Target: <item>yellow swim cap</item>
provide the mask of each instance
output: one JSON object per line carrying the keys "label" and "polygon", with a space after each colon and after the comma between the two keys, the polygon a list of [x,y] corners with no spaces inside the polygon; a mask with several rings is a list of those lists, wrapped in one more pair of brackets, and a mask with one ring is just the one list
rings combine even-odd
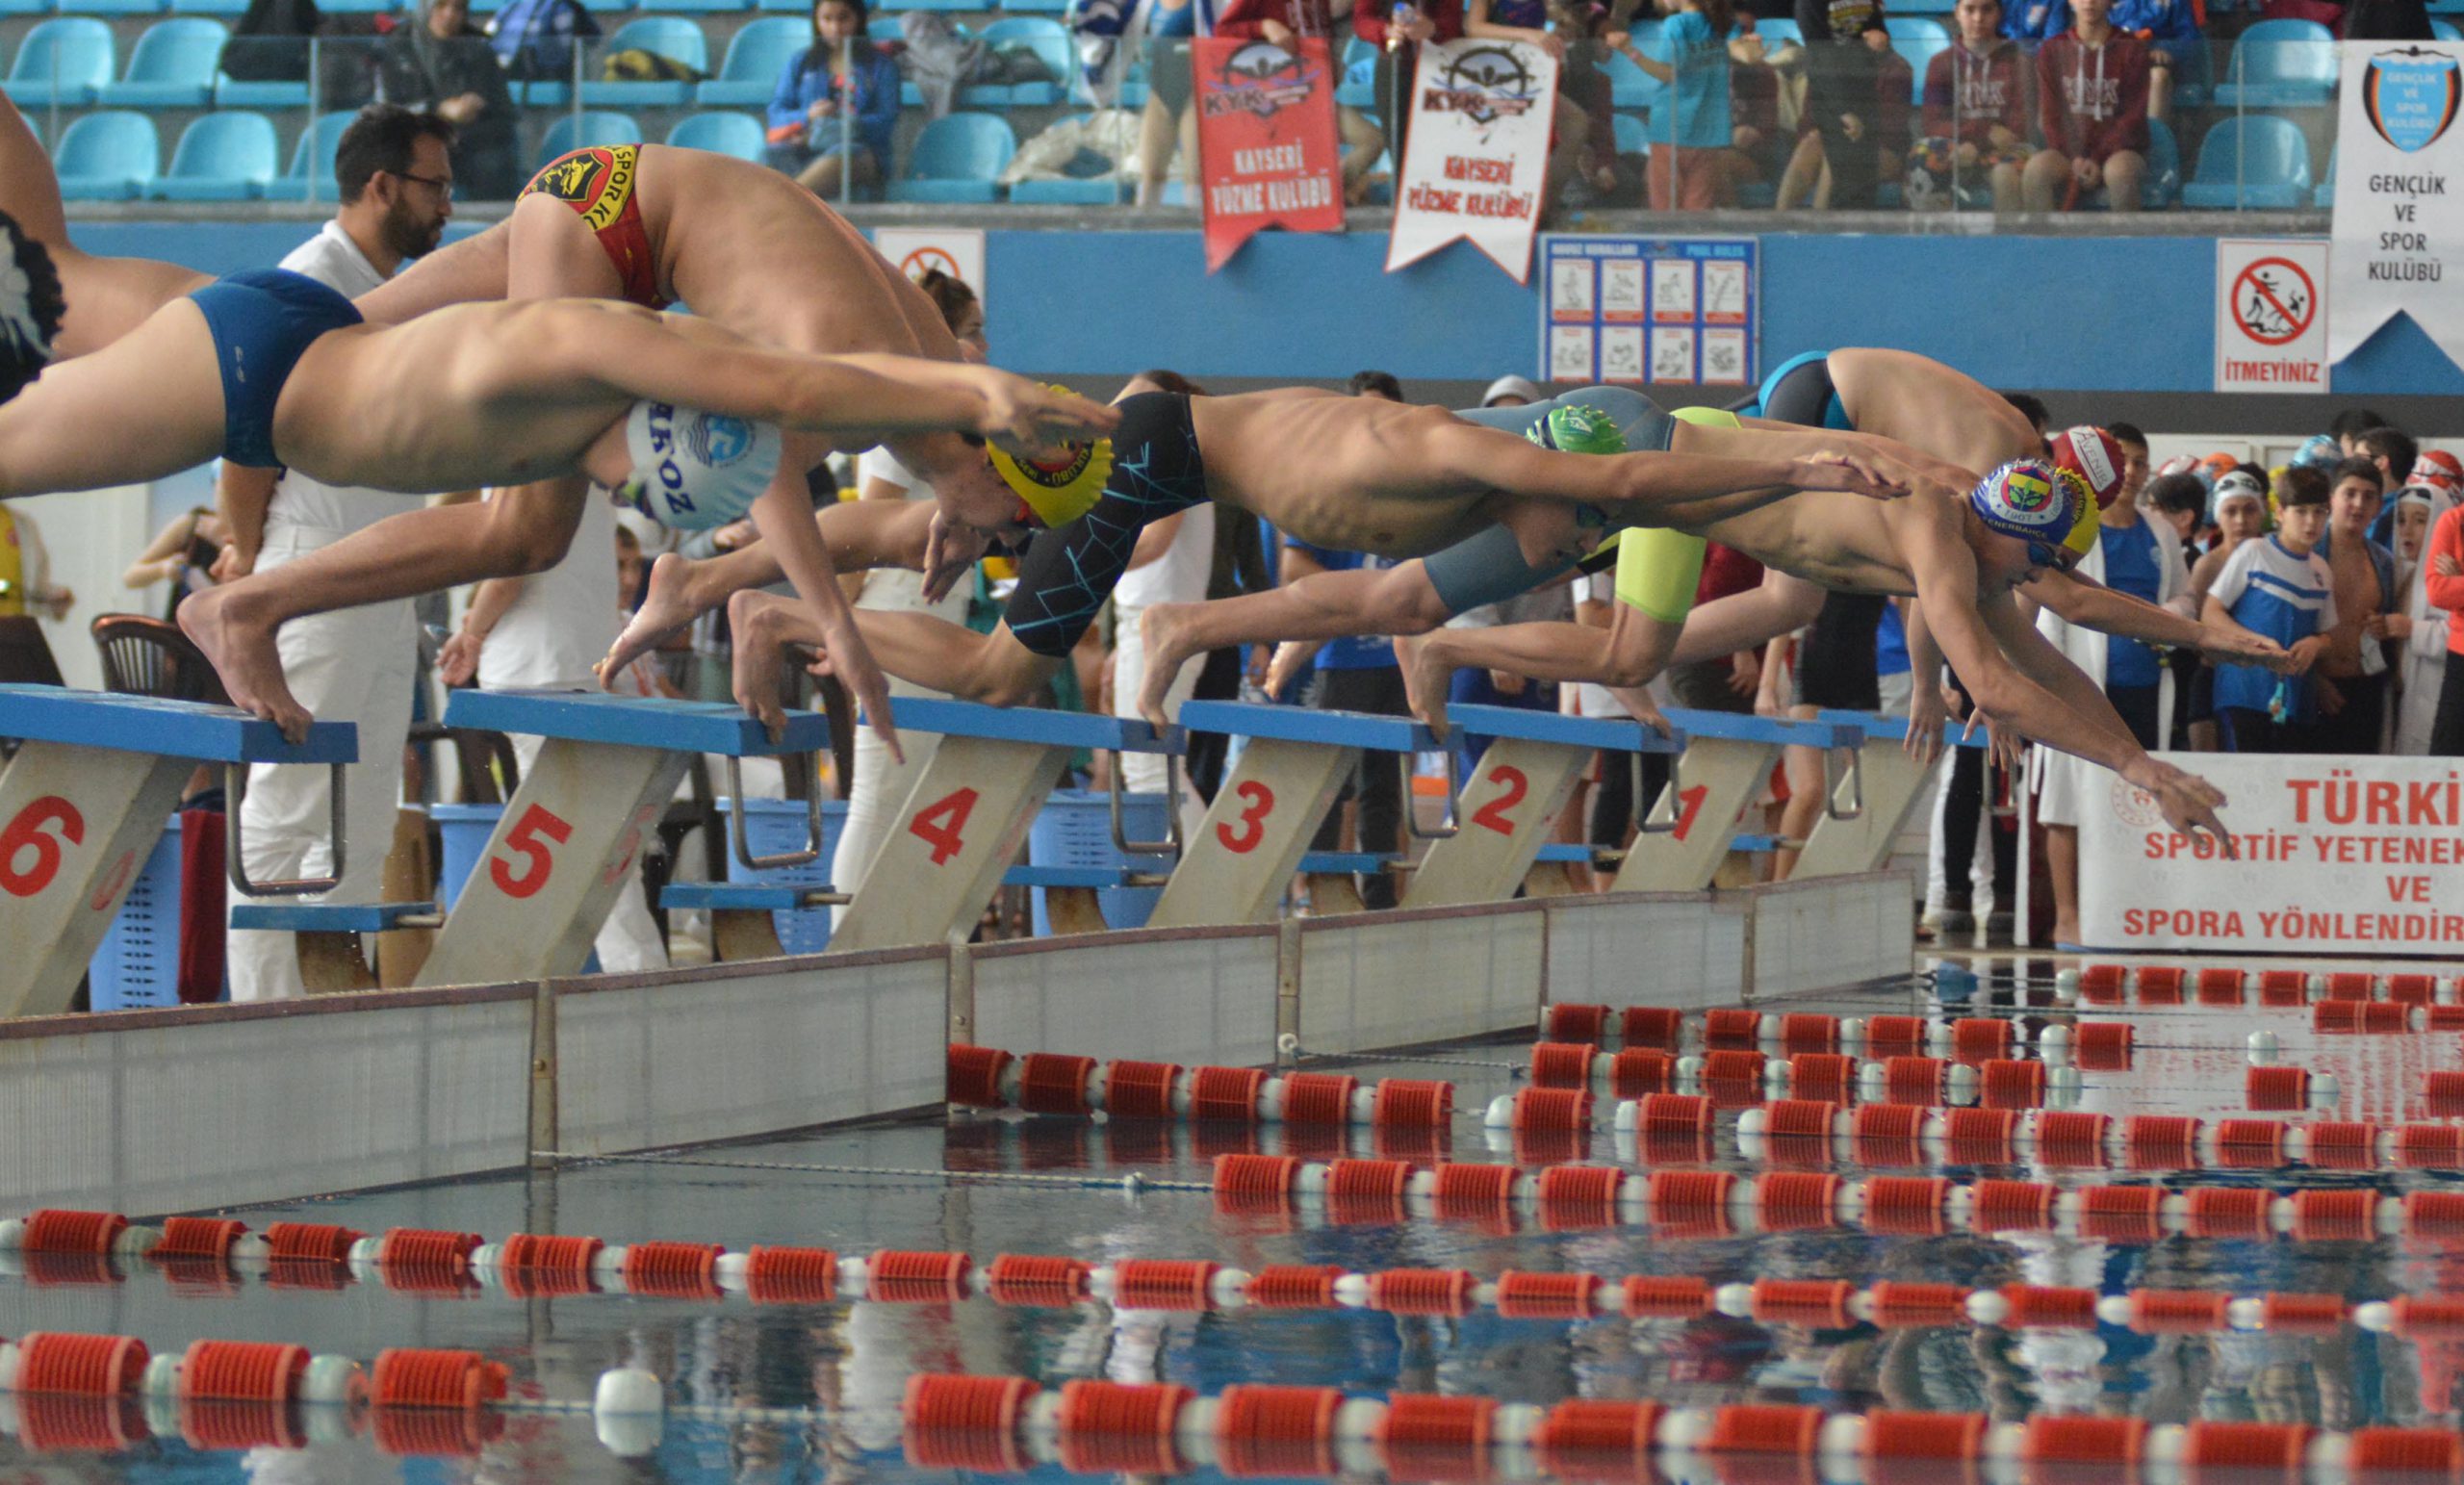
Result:
{"label": "yellow swim cap", "polygon": [[2067,467],[2057,467],[2056,476],[2069,492],[2074,502],[2075,516],[2062,545],[2083,559],[2097,541],[2100,523],[2100,508],[2085,477]]}
{"label": "yellow swim cap", "polygon": [[[1112,441],[1107,437],[1090,445],[1066,444],[1061,457],[1051,462],[1019,460],[996,446],[988,446],[988,453],[996,471],[1046,529],[1059,528],[1078,519],[1092,507],[1108,481],[1113,466]],[[1050,384],[1048,390],[1065,394],[1069,389]]]}

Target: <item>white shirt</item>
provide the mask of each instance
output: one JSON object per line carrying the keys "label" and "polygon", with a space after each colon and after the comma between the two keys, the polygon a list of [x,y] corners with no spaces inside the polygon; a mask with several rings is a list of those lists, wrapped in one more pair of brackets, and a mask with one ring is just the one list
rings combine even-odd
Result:
{"label": "white shirt", "polygon": [[585,501],[583,514],[566,555],[548,571],[524,577],[520,595],[483,642],[477,678],[483,689],[561,688],[600,689],[591,670],[612,645],[618,631],[620,607],[614,551],[615,508],[604,492],[593,487]]}
{"label": "white shirt", "polygon": [[1116,604],[1122,608],[1142,609],[1160,603],[1204,602],[1213,567],[1216,514],[1213,502],[1203,502],[1187,509],[1166,552],[1154,561],[1125,573],[1115,589]]}
{"label": "white shirt", "polygon": [[[918,611],[932,614],[957,624],[963,624],[973,583],[961,579],[939,604],[926,604],[922,598],[922,573],[901,568],[881,568],[867,572],[854,608],[875,611]],[[885,448],[876,448],[863,453],[858,462],[857,488],[860,491],[877,480],[901,488],[909,501],[934,499],[936,492]]]}
{"label": "white shirt", "polygon": [[[277,484],[267,514],[268,531],[282,527],[301,527],[331,536],[346,534],[393,515],[422,507],[424,497],[355,487],[332,487],[298,474],[286,472]],[[353,298],[379,287],[386,281],[337,220],[329,220],[318,234],[286,256],[279,267],[311,278]]]}

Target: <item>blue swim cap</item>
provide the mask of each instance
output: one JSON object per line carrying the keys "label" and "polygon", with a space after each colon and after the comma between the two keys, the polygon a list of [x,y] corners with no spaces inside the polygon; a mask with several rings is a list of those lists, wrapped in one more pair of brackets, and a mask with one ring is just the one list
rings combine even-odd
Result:
{"label": "blue swim cap", "polygon": [[2341,462],[2344,456],[2341,446],[2335,438],[2325,434],[2315,434],[2306,439],[2291,462],[2295,466],[2327,470]]}

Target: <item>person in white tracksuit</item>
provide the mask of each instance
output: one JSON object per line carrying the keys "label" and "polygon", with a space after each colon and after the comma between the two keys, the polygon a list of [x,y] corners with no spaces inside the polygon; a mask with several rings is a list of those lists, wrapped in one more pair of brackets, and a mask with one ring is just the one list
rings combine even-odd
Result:
{"label": "person in white tracksuit", "polygon": [[[360,905],[378,901],[398,807],[401,758],[412,708],[418,635],[412,602],[396,601],[302,617],[284,626],[277,640],[286,674],[298,700],[320,718],[357,726],[359,761],[345,770],[344,870],[339,885],[315,902]],[[380,106],[351,123],[338,142],[335,170],[343,203],[335,218],[279,265],[351,296],[380,287],[406,260],[433,249],[450,212],[450,126],[433,115]],[[224,464],[218,479],[218,499],[231,535],[215,572],[218,581],[274,568],[424,501],[417,496],[324,485],[300,474]],[[329,772],[322,767],[260,765],[252,769],[241,820],[247,874],[256,882],[329,874]],[[297,997],[305,993],[292,933],[230,930],[225,952],[232,997],[244,1001]],[[250,902],[234,890],[233,906]]]}
{"label": "person in white tracksuit", "polygon": [[2426,529],[2458,501],[2458,496],[2423,485],[2406,486],[2397,497],[2400,521],[2404,506],[2418,504],[2428,514],[2414,556],[2407,560],[2402,580],[2405,590],[2404,623],[2398,669],[2400,691],[2390,753],[2418,756],[2428,755],[2433,722],[2445,679],[2448,626],[2446,612],[2429,604],[2422,577],[2426,564]]}

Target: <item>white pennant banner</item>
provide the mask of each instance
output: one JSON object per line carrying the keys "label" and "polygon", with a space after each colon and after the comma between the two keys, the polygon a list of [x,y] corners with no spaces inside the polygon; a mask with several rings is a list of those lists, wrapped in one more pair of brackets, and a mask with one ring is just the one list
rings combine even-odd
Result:
{"label": "white pennant banner", "polygon": [[1467,39],[1421,46],[1411,106],[1411,122],[1386,269],[1391,272],[1465,238],[1521,283],[1527,281],[1547,166],[1558,64],[1546,52],[1525,43]]}
{"label": "white pennant banner", "polygon": [[[2328,357],[2343,362],[2399,311],[2406,312],[2451,360],[2464,366],[2464,129],[2454,128],[2464,91],[2464,47],[2449,43],[2344,42],[2328,308]],[[2456,288],[2446,287],[2451,269]]]}

